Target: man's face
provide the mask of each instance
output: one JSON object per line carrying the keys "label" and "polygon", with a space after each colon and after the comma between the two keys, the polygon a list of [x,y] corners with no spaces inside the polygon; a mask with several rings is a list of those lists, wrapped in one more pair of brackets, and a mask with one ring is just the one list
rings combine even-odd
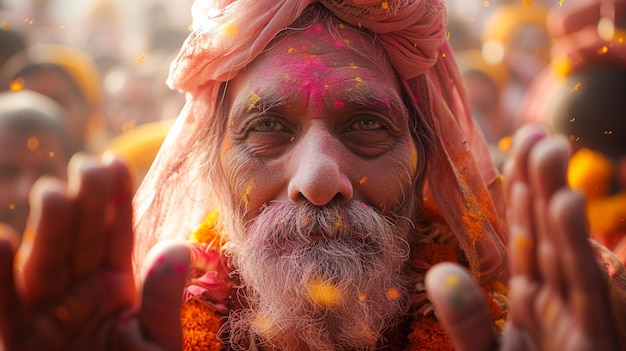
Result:
{"label": "man's face", "polygon": [[[231,253],[247,292],[248,311],[230,319],[232,334],[239,335],[241,330],[251,330],[262,338],[294,350],[296,344],[333,345],[365,346],[375,343],[391,318],[402,312],[408,299],[402,267],[408,256],[409,209],[414,199],[413,184],[417,170],[417,151],[409,130],[407,109],[402,101],[400,84],[384,55],[374,49],[372,41],[340,26],[341,40],[335,40],[322,25],[297,32],[266,51],[229,84],[230,119],[222,150],[222,162],[241,221],[237,231],[229,234]],[[355,54],[348,46],[360,51],[363,55]]]}
{"label": "man's face", "polygon": [[58,135],[53,132],[38,130],[27,133],[18,132],[4,127],[0,127],[0,222],[5,222],[15,227],[21,234],[24,230],[29,210],[28,198],[31,187],[38,178],[45,175],[65,179],[67,160],[62,148],[62,141]]}
{"label": "man's face", "polygon": [[[416,148],[409,132],[407,111],[401,99],[401,89],[397,77],[384,57],[375,57],[380,54],[358,42],[363,39],[349,32],[346,42],[333,40],[321,25],[306,30],[288,38],[259,57],[228,86],[231,104],[229,128],[223,148],[223,168],[233,175],[235,197],[234,201],[246,209],[245,220],[253,219],[263,207],[273,202],[309,203],[318,206],[355,201],[372,206],[385,213],[398,207],[415,176],[417,161]],[[357,46],[365,56],[373,57],[376,63],[348,51],[347,44]]]}

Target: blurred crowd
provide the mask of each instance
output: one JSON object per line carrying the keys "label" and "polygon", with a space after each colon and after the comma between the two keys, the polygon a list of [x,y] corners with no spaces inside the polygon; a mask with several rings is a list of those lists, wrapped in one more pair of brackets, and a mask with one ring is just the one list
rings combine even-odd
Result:
{"label": "blurred crowd", "polygon": [[[58,169],[76,152],[101,153],[112,151],[126,159],[138,183],[149,167],[171,123],[184,103],[183,95],[169,89],[165,83],[170,63],[188,34],[191,21],[188,4],[163,0],[141,1],[87,0],[79,2],[59,0],[0,1],[0,200],[0,219],[23,229],[29,187],[39,175],[65,176]],[[588,193],[591,230],[607,246],[620,250],[618,242],[626,231],[626,178],[625,105],[622,98],[626,83],[625,33],[626,29],[626,1],[620,0],[447,0],[449,20],[448,38],[464,79],[474,117],[492,147],[491,151],[498,164],[503,164],[512,133],[524,123],[543,121],[556,133],[564,134],[572,143],[571,185]],[[594,227],[594,214],[612,219]]]}

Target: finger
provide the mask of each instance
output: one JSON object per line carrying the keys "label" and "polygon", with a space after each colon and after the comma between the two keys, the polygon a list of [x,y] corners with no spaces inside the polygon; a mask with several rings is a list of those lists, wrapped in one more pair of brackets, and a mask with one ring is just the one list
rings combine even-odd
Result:
{"label": "finger", "polygon": [[[518,276],[512,276],[509,282],[509,311],[507,323],[510,329],[522,333],[526,336],[532,336],[536,339],[540,339],[542,335],[542,331],[541,327],[542,323],[541,319],[537,313],[535,308],[532,307],[536,305],[537,297],[541,289],[541,284],[537,281],[529,280],[527,276],[520,275]],[[506,345],[503,341],[503,346]],[[508,351],[508,348],[503,349]]]}
{"label": "finger", "polygon": [[511,149],[511,155],[504,166],[505,186],[505,193],[508,203],[515,200],[510,197],[512,183],[519,182],[528,183],[528,169],[527,165],[530,152],[535,144],[547,136],[547,131],[542,127],[538,125],[528,125],[522,127],[515,133]]}
{"label": "finger", "polygon": [[109,201],[112,197],[112,180],[107,168],[102,165],[96,158],[76,154],[71,160],[68,169],[68,196],[76,201],[76,215],[75,233],[72,243],[71,252],[72,258],[71,264],[73,277],[80,279],[93,272],[101,264],[105,248],[105,234],[107,230],[107,215],[106,211]]}
{"label": "finger", "polygon": [[434,266],[428,271],[425,280],[428,297],[433,304],[439,319],[453,341],[455,346],[455,350],[492,350],[496,344],[496,340],[492,330],[492,320],[481,290],[472,279],[466,270],[457,264],[447,263],[442,263]]}
{"label": "finger", "polygon": [[548,207],[553,194],[558,190],[567,187],[566,175],[569,157],[569,144],[564,138],[555,138],[542,140],[537,143],[531,152],[529,162],[529,173],[530,183],[535,195],[534,208],[534,215],[535,221],[537,257],[540,275],[543,281],[562,297],[566,296],[567,292],[562,271],[563,267],[559,263],[558,251],[560,249],[554,239],[555,234],[548,217]]}
{"label": "finger", "polygon": [[146,260],[147,268],[143,285],[142,299],[139,318],[145,333],[159,345],[171,349],[181,346],[182,341],[182,331],[180,321],[180,314],[182,303],[183,289],[186,282],[191,259],[188,247],[183,243],[161,243],[151,250]]}
{"label": "finger", "polygon": [[21,301],[16,291],[14,276],[14,267],[13,262],[15,253],[19,245],[20,240],[19,235],[12,227],[0,223],[0,339],[6,342],[14,338],[24,324],[24,309]]}
{"label": "finger", "polygon": [[133,234],[132,227],[132,180],[128,168],[120,159],[110,155],[104,155],[103,161],[111,173],[114,184],[113,191],[113,202],[109,204],[109,212],[112,216],[105,255],[105,264],[112,269],[117,270],[132,271],[132,265]]}
{"label": "finger", "polygon": [[571,307],[578,316],[585,331],[592,335],[608,337],[612,328],[609,322],[611,319],[606,286],[596,262],[594,254],[588,240],[588,233],[585,218],[585,206],[583,194],[564,190],[554,195],[550,210],[550,214],[555,230],[555,238],[560,248],[561,263],[568,287]]}
{"label": "finger", "polygon": [[31,210],[24,236],[16,257],[16,264],[18,269],[17,284],[27,305],[54,297],[64,290],[68,282],[70,273],[68,268],[71,225],[74,217],[73,204],[66,195],[64,185],[58,180],[51,178],[41,178],[33,186],[31,190]]}
{"label": "finger", "polygon": [[527,185],[521,182],[517,182],[512,187],[512,195],[515,200],[510,203],[508,212],[510,231],[509,249],[510,259],[511,276],[526,276],[528,280],[535,281],[539,279],[536,260],[535,235],[535,228],[532,204],[532,200],[530,190]]}

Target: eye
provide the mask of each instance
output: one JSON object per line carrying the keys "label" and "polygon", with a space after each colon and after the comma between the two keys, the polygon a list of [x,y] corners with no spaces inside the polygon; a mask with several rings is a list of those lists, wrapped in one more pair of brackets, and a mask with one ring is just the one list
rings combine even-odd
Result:
{"label": "eye", "polygon": [[373,117],[365,117],[358,120],[348,127],[346,131],[350,132],[351,131],[369,131],[386,130],[387,126],[379,118]]}
{"label": "eye", "polygon": [[290,131],[283,124],[272,117],[264,117],[260,118],[252,124],[250,130],[256,132],[281,132]]}

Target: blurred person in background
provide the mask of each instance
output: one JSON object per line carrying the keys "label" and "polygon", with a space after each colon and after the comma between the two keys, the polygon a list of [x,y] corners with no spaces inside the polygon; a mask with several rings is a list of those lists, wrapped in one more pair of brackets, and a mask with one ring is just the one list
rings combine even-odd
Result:
{"label": "blurred person in background", "polygon": [[110,153],[114,154],[126,162],[128,166],[132,179],[133,187],[133,192],[137,190],[151,166],[169,130],[174,123],[174,119],[170,119],[142,124],[121,133],[110,140],[110,141],[104,148],[103,154]]}
{"label": "blurred person in background", "polygon": [[506,159],[506,153],[497,145],[502,139],[509,136],[512,131],[510,119],[506,115],[502,102],[502,91],[508,83],[508,73],[505,67],[500,63],[491,64],[485,60],[481,51],[477,50],[466,50],[456,53],[459,70],[464,82],[473,116],[484,135],[489,146],[489,150],[497,166],[500,170]]}
{"label": "blurred person in background", "polygon": [[111,70],[104,79],[104,90],[107,103],[106,110],[107,124],[111,138],[123,132],[142,124],[159,120],[160,116],[156,99],[155,85],[160,83],[164,85],[164,83],[155,81],[156,72],[146,59],[141,65],[135,64],[122,64],[118,65]]}
{"label": "blurred person in background", "polygon": [[18,92],[6,92],[0,93],[0,221],[13,226],[19,233],[23,233],[30,208],[29,203],[29,193],[35,181],[42,176],[51,176],[66,180],[66,170],[71,154],[71,146],[68,142],[69,138],[69,132],[65,123],[61,107],[49,98],[34,92],[25,90]]}
{"label": "blurred person in background", "polygon": [[[555,38],[552,63],[533,82],[524,100],[520,125],[544,121],[557,133],[568,138],[573,154],[568,171],[568,180],[571,187],[583,191],[587,197],[587,213],[592,237],[608,247],[615,249],[622,261],[626,263],[626,242],[620,243],[626,235],[626,102],[623,95],[626,87],[626,0],[617,0],[609,3],[599,0],[571,0],[566,7],[554,7],[548,14],[548,29],[551,36]],[[602,6],[612,6],[608,10]]]}
{"label": "blurred person in background", "polygon": [[70,130],[72,147],[73,152],[83,151],[98,152],[106,140],[105,122],[102,110],[103,96],[101,79],[97,68],[92,58],[82,50],[70,46],[47,44],[38,44],[29,48],[24,56],[15,57],[8,62],[2,73],[3,88],[18,91],[22,89],[32,90],[52,98],[63,107],[68,126]]}
{"label": "blurred person in background", "polygon": [[19,31],[9,28],[2,28],[0,31],[0,70],[10,58],[25,51],[27,46],[26,41],[23,35]]}
{"label": "blurred person in background", "polygon": [[502,64],[508,69],[509,82],[502,92],[504,111],[512,123],[518,118],[518,110],[528,87],[534,78],[549,64],[550,56],[551,40],[547,33],[546,24],[546,15],[549,7],[537,2],[529,4],[519,1],[514,1],[501,5],[489,13],[482,30],[482,51],[487,62],[494,64]]}

